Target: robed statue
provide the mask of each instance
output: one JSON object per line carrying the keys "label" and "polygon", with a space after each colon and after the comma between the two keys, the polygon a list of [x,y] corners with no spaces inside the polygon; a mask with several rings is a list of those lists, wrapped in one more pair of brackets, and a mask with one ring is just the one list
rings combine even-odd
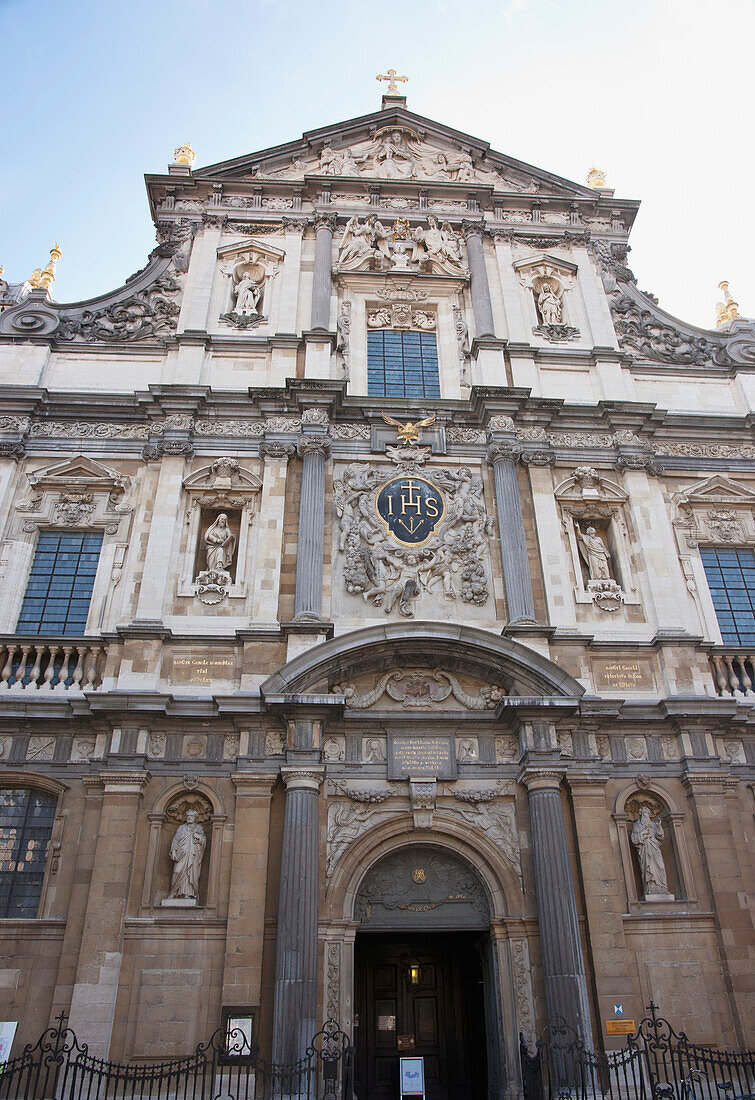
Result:
{"label": "robed statue", "polygon": [[638,853],[645,896],[654,895],[669,895],[667,876],[660,843],[664,837],[664,832],[660,821],[653,821],[650,815],[650,808],[644,804],[640,810],[639,816],[632,829],[631,840]]}
{"label": "robed statue", "polygon": [[169,899],[197,899],[201,867],[206,845],[206,838],[204,830],[197,820],[198,814],[196,810],[187,810],[185,823],[181,824],[176,831],[170,849],[170,855],[174,865]]}
{"label": "robed statue", "polygon": [[227,513],[220,513],[210,527],[206,530],[204,538],[207,569],[214,571],[228,571],[232,562],[236,543],[236,539],[228,523]]}
{"label": "robed statue", "polygon": [[610,557],[607,547],[593,526],[588,526],[585,532],[576,524],[576,531],[580,552],[587,565],[590,580],[606,580],[610,579],[609,561]]}

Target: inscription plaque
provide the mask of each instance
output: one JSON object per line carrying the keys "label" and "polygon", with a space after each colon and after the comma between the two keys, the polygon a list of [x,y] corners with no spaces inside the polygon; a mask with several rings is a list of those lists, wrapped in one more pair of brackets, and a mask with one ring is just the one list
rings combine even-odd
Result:
{"label": "inscription plaque", "polygon": [[621,659],[595,658],[591,662],[596,689],[620,691],[631,690],[652,690],[654,686],[652,663],[648,660],[640,658]]}
{"label": "inscription plaque", "polygon": [[220,656],[211,657],[189,656],[173,658],[169,672],[169,677],[176,682],[192,684],[211,684],[217,680],[233,680],[235,672],[235,660],[233,656]]}
{"label": "inscription plaque", "polygon": [[407,735],[388,735],[388,768],[389,778],[394,779],[413,777],[434,777],[438,779],[456,779],[456,765],[453,736],[448,735],[422,737]]}

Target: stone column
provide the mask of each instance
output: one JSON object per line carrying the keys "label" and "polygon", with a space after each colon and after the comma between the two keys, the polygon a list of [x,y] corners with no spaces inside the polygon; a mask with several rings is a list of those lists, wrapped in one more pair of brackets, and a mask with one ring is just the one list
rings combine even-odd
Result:
{"label": "stone column", "polygon": [[330,331],[330,311],[333,233],[335,225],[335,216],[331,214],[315,216],[316,240],[312,292],[312,299],[310,327],[312,331]]}
{"label": "stone column", "polygon": [[281,773],[286,789],[278,911],[273,1030],[273,1062],[288,1063],[302,1058],[317,1029],[316,1020],[318,942],[319,862],[318,796],[325,770],[317,765],[283,765]]}
{"label": "stone column", "polygon": [[510,623],[535,621],[534,602],[529,561],[517,475],[516,451],[513,441],[502,441],[491,435],[486,457],[493,468],[505,588]]}
{"label": "stone column", "polygon": [[298,446],[298,451],[303,461],[299,516],[295,604],[294,619],[300,621],[317,621],[321,620],[324,540],[325,470],[326,459],[330,451],[330,442],[327,435],[302,436]]}
{"label": "stone column", "polygon": [[528,789],[530,811],[533,861],[548,1022],[561,1015],[587,1045],[592,1046],[590,1013],[575,894],[560,793],[561,772],[538,770],[524,771],[520,779]]}
{"label": "stone column", "polygon": [[465,222],[462,227],[466,233],[467,253],[470,272],[471,294],[477,339],[488,337],[495,337],[495,329],[490,291],[486,268],[482,237],[483,227],[481,223]]}
{"label": "stone column", "polygon": [[88,1044],[90,1055],[108,1058],[123,951],[123,926],[129,894],[136,838],[138,812],[142,791],[149,779],[148,772],[107,772],[99,774],[104,790],[80,946],[78,964],[71,998],[69,1026],[75,1030],[81,1041]]}

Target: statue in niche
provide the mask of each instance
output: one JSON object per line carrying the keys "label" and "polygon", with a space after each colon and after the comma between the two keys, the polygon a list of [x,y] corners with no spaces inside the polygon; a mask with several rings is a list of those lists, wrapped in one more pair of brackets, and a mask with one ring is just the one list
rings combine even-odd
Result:
{"label": "statue in niche", "polygon": [[544,280],[540,285],[537,296],[537,305],[544,325],[556,325],[562,323],[562,303],[557,291],[555,284],[548,280]]}
{"label": "statue in niche", "polygon": [[198,889],[202,863],[206,845],[206,838],[203,827],[198,821],[197,810],[187,810],[185,823],[179,825],[171,844],[170,856],[174,864],[169,899],[185,899],[197,901]]}
{"label": "statue in niche", "polygon": [[220,513],[216,519],[206,531],[204,536],[207,567],[208,571],[228,571],[232,561],[236,543],[236,539],[228,523],[228,517],[226,513]]}
{"label": "statue in niche", "polygon": [[650,814],[650,807],[644,804],[640,809],[638,818],[635,822],[631,834],[631,840],[638,853],[645,897],[669,894],[666,871],[660,844],[664,837],[664,832],[660,821],[653,821]]}
{"label": "statue in niche", "polygon": [[610,554],[605,544],[594,527],[589,525],[584,533],[577,523],[576,526],[577,537],[580,553],[587,565],[590,581],[610,580]]}
{"label": "statue in niche", "polygon": [[236,288],[235,312],[241,316],[257,314],[262,292],[262,287],[252,272],[245,271]]}

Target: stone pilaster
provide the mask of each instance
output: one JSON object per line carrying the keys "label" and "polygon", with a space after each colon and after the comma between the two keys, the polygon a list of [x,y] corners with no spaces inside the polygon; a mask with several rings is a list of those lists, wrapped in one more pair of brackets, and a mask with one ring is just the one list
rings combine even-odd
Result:
{"label": "stone pilaster", "polygon": [[315,217],[316,237],[310,327],[312,331],[330,331],[330,311],[333,233],[335,224],[335,216],[326,214]]}
{"label": "stone pilaster", "polygon": [[260,454],[264,459],[263,481],[258,521],[259,529],[258,554],[254,582],[253,624],[273,624],[277,622],[280,587],[280,566],[282,558],[287,464],[295,450],[294,443],[267,438],[260,448]]}
{"label": "stone pilaster", "polygon": [[130,887],[140,799],[150,774],[144,772],[108,772],[99,773],[103,788],[103,797],[74,987],[72,993],[69,1024],[95,1057],[108,1058],[123,952],[123,925]]}
{"label": "stone pilaster", "polygon": [[547,1010],[549,1023],[561,1015],[587,1045],[592,1046],[590,1013],[575,894],[560,793],[561,772],[541,769],[526,769],[520,778],[528,790],[530,812],[533,862]]}
{"label": "stone pilaster", "polygon": [[325,465],[330,449],[330,442],[326,435],[302,436],[297,447],[303,462],[299,517],[295,603],[295,621],[317,621],[321,620],[324,539]]}
{"label": "stone pilaster", "polygon": [[[624,915],[626,911],[626,893],[622,871],[622,859],[617,833],[606,805],[605,787],[608,781],[606,777],[569,774],[567,780],[571,793],[585,905],[585,912],[600,1018],[605,1019],[613,1016],[613,1005],[617,1000],[622,1001],[627,1018],[641,1019],[645,1013],[632,956],[627,946],[624,928]],[[606,1037],[606,1044],[617,1048],[625,1046],[624,1037]]]}
{"label": "stone pilaster", "polygon": [[273,1062],[291,1063],[303,1056],[316,1031],[319,875],[318,796],[324,773],[322,766],[302,765],[283,765],[280,772],[286,788],[278,913],[273,1028]]}
{"label": "stone pilaster", "polygon": [[499,531],[507,604],[510,623],[535,621],[533,591],[517,474],[516,451],[513,441],[497,440],[492,436],[487,452],[487,460],[493,468]]}
{"label": "stone pilaster", "polygon": [[223,980],[222,1002],[226,1005],[251,1005],[260,1003],[261,987],[261,963],[263,950],[269,826],[271,794],[276,775],[244,773],[233,775],[236,796]]}
{"label": "stone pilaster", "polygon": [[715,931],[723,978],[731,1013],[734,1034],[724,1035],[723,1045],[750,1048],[755,1040],[755,995],[752,990],[752,976],[755,971],[755,930],[752,913],[747,903],[746,886],[727,805],[725,776],[719,773],[688,773],[682,780],[687,792],[714,918]]}
{"label": "stone pilaster", "polygon": [[495,329],[490,290],[485,261],[483,245],[483,227],[481,223],[465,223],[463,227],[466,233],[467,253],[470,272],[471,295],[477,340],[487,337],[495,337]]}
{"label": "stone pilaster", "polygon": [[172,546],[182,500],[182,483],[185,464],[185,455],[165,455],[162,459],[150,526],[135,618],[138,622],[161,622],[163,609],[171,566]]}

